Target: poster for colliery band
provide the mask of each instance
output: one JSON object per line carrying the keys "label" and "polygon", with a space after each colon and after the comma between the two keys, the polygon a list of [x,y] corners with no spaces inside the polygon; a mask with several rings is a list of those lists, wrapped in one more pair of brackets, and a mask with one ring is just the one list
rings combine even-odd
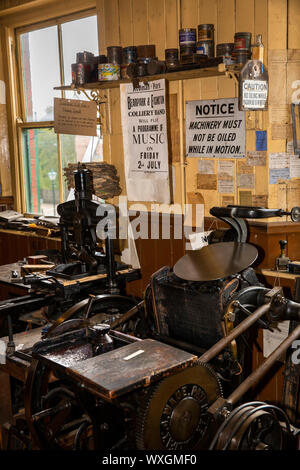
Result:
{"label": "poster for colliery band", "polygon": [[168,152],[166,108],[165,79],[146,82],[139,82],[139,87],[134,88],[133,84],[121,84],[121,109],[124,153],[127,191],[128,199],[132,201],[153,201],[165,203],[170,203]]}
{"label": "poster for colliery band", "polygon": [[231,158],[241,158],[245,157],[245,113],[238,110],[238,98],[227,98],[229,99],[189,101],[186,102],[186,153],[188,157]]}

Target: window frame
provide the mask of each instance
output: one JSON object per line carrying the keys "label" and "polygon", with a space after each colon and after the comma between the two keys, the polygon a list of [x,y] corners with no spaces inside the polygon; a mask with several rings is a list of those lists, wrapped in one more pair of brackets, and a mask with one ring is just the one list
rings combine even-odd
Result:
{"label": "window frame", "polygon": [[[27,211],[26,198],[26,189],[24,169],[24,156],[22,140],[23,129],[54,129],[54,121],[26,121],[25,91],[22,73],[23,69],[21,47],[21,35],[25,33],[53,26],[57,26],[58,45],[60,81],[56,86],[61,86],[65,85],[64,78],[62,32],[62,24],[86,18],[93,16],[97,16],[97,9],[93,8],[47,20],[31,24],[27,26],[15,28],[14,33],[16,48],[15,46],[16,60],[16,75],[17,81],[16,85],[18,100],[17,106],[18,112],[18,116],[15,123],[18,143],[17,159],[18,175],[18,181],[20,189],[20,203],[21,207],[17,207],[22,213],[32,215]],[[59,203],[64,202],[63,193],[63,172],[62,163],[61,140],[61,135],[56,133],[57,141],[58,173],[59,197]],[[61,98],[65,98],[65,90],[60,90]],[[99,118],[97,120],[99,125]]]}

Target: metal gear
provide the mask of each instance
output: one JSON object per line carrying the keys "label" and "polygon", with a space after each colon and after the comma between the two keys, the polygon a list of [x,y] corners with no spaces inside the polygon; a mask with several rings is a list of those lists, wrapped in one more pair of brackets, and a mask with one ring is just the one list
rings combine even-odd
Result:
{"label": "metal gear", "polygon": [[222,387],[219,379],[211,367],[198,361],[196,365],[188,368],[174,375],[165,378],[157,384],[150,387],[142,398],[138,394],[139,406],[135,431],[137,448],[144,450],[195,450],[208,447],[210,436],[210,417],[207,412],[208,408],[218,397],[222,396]]}

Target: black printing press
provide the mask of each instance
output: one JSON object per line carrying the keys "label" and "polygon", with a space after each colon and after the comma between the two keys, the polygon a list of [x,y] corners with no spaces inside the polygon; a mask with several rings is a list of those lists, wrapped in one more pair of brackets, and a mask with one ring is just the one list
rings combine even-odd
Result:
{"label": "black printing press", "polygon": [[[259,282],[252,267],[257,257],[257,248],[246,243],[247,232],[244,218],[272,217],[288,215],[298,221],[300,212],[297,207],[289,213],[279,210],[233,206],[223,208],[212,208],[211,213],[227,221],[234,230],[224,232],[224,240],[214,244],[213,234],[210,244],[200,250],[186,254],[172,269],[164,267],[152,276],[143,302],[131,308],[112,324],[105,323],[95,315],[89,315],[93,300],[87,300],[83,317],[53,323],[42,338],[35,336],[34,342],[13,353],[30,364],[25,385],[25,418],[22,424],[12,426],[9,440],[11,448],[17,443],[27,449],[33,441],[34,448],[45,449],[148,450],[244,449],[248,450],[297,449],[299,429],[289,419],[287,410],[274,405],[249,399],[252,390],[300,335],[299,323],[263,364],[252,372],[247,365],[247,348],[251,346],[251,333],[254,327],[271,329],[282,321],[288,319],[298,323],[300,318],[300,304],[284,298],[280,288],[268,289]],[[132,330],[129,334],[122,331],[122,326],[137,315],[144,317],[142,340]],[[16,335],[16,343],[21,343],[22,337]]]}

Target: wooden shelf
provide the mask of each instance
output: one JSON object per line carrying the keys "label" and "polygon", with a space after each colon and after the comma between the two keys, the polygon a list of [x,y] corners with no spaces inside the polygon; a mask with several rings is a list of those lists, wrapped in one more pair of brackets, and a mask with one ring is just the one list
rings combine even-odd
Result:
{"label": "wooden shelf", "polygon": [[[186,80],[200,78],[214,77],[238,75],[242,67],[237,65],[235,66],[229,66],[225,67],[224,64],[219,64],[218,66],[198,68],[184,71],[174,72],[149,76],[140,77],[138,80],[142,82],[156,80],[164,78],[169,81],[182,80]],[[74,91],[82,89],[85,90],[96,90],[103,89],[118,88],[123,83],[130,83],[132,79],[121,79],[123,80],[100,81],[98,82],[88,83],[79,87],[73,84],[68,86],[60,86],[53,88],[56,90],[66,90]]]}

